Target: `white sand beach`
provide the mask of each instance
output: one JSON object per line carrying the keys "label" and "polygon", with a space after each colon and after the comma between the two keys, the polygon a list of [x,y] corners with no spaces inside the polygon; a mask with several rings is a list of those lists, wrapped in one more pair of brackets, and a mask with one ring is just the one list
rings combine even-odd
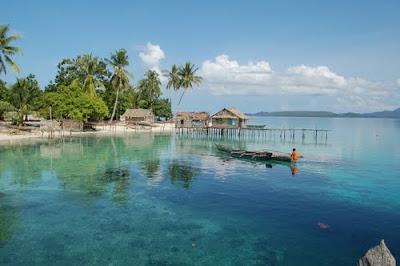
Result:
{"label": "white sand beach", "polygon": [[[75,136],[91,134],[95,134],[136,133],[147,133],[162,132],[169,133],[174,131],[175,127],[174,123],[164,123],[160,124],[156,123],[152,126],[127,126],[123,124],[113,124],[112,126],[106,125],[102,125],[94,126],[95,130],[91,131],[70,131],[66,130],[62,131],[54,131],[52,137],[55,138],[70,136]],[[26,131],[13,129],[14,130],[6,130],[2,129],[4,130],[0,130],[0,144],[16,143],[33,139],[47,139],[51,137],[50,132],[44,131],[43,133],[40,129],[29,131],[31,132]]]}

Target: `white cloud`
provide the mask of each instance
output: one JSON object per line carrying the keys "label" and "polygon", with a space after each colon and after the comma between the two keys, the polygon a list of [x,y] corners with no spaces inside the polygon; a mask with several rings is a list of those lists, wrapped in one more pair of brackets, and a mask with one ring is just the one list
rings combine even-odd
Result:
{"label": "white cloud", "polygon": [[230,83],[256,84],[260,82],[267,81],[271,73],[271,69],[269,63],[262,61],[255,64],[251,62],[248,63],[248,65],[241,66],[237,61],[230,61],[227,55],[223,55],[217,56],[215,62],[208,60],[202,63],[201,73],[207,81],[214,82],[223,82],[230,81]]}
{"label": "white cloud", "polygon": [[148,67],[159,66],[159,61],[164,58],[165,58],[165,55],[163,51],[159,45],[152,45],[149,41],[143,51],[144,52],[139,53],[139,55],[141,59]]}
{"label": "white cloud", "polygon": [[338,104],[354,104],[361,108],[373,105],[376,107],[384,107],[384,99],[392,97],[399,98],[400,79],[395,82],[378,82],[370,81],[360,78],[346,78],[332,71],[326,66],[321,66],[313,67],[302,65],[290,67],[282,71],[273,71],[267,61],[253,62],[241,65],[239,62],[229,59],[228,55],[223,54],[216,57],[214,61],[210,60],[204,61],[199,71],[204,80],[203,87],[215,95],[286,95],[290,96],[297,95],[305,96],[310,95],[316,95],[332,97],[336,97]]}
{"label": "white cloud", "polygon": [[159,45],[154,45],[150,43],[152,42],[148,42],[146,46],[139,55],[139,56],[144,64],[150,69],[156,71],[159,75],[161,82],[163,83],[167,80],[165,79],[167,78],[163,77],[162,72],[159,65],[161,60],[165,58],[165,55],[163,51]]}

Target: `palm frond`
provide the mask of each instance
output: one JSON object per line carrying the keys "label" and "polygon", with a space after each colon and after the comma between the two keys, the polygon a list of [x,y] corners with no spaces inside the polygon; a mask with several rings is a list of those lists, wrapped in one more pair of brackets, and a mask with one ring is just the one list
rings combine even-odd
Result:
{"label": "palm frond", "polygon": [[9,25],[1,25],[0,28],[0,38],[5,38],[3,37],[7,34],[6,33],[9,29]]}
{"label": "palm frond", "polygon": [[12,59],[5,55],[4,58],[7,63],[8,63],[15,73],[19,74],[20,72],[20,71],[18,67],[14,61]]}
{"label": "palm frond", "polygon": [[6,69],[5,63],[0,53],[0,74],[2,70],[3,71],[4,71],[5,74],[7,74]]}
{"label": "palm frond", "polygon": [[97,79],[95,79],[95,81],[98,87],[99,87],[103,90],[105,91],[106,89],[105,85],[99,80]]}

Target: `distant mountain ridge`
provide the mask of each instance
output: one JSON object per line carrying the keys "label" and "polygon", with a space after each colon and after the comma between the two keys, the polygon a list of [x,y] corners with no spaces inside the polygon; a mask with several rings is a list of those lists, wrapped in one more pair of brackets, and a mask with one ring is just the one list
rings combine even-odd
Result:
{"label": "distant mountain ridge", "polygon": [[398,108],[393,111],[386,111],[367,113],[351,113],[353,112],[345,113],[339,113],[339,114],[331,112],[323,111],[291,111],[269,112],[260,112],[252,114],[247,112],[246,115],[255,116],[264,116],[287,117],[332,117],[355,118],[400,118],[400,108]]}

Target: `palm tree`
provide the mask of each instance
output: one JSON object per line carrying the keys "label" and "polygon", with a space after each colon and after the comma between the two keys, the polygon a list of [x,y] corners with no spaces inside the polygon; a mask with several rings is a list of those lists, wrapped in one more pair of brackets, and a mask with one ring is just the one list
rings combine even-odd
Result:
{"label": "palm tree", "polygon": [[188,62],[183,66],[181,65],[178,70],[177,74],[179,79],[178,85],[178,89],[183,87],[183,91],[177,106],[177,111],[178,109],[184,94],[190,86],[191,89],[192,88],[194,84],[199,86],[202,80],[203,79],[199,76],[194,75],[198,69],[199,68],[195,68],[194,64],[192,64]]}
{"label": "palm tree", "polygon": [[175,63],[172,67],[171,71],[169,72],[166,70],[162,71],[164,72],[163,76],[168,78],[167,89],[174,89],[175,91],[179,89],[179,82],[178,69]]}
{"label": "palm tree", "polygon": [[109,123],[111,123],[115,115],[115,111],[117,106],[118,101],[119,91],[129,86],[129,77],[134,78],[133,74],[132,74],[124,68],[129,65],[128,57],[126,49],[120,49],[115,52],[115,54],[111,54],[110,59],[105,59],[105,61],[113,67],[113,74],[111,78],[111,86],[116,89],[116,96],[112,114]]}
{"label": "palm tree", "polygon": [[161,94],[161,92],[160,88],[161,82],[159,78],[159,74],[155,71],[153,70],[150,70],[146,71],[145,76],[142,80],[140,80],[138,84],[138,88],[140,92],[140,97],[150,105],[150,108],[152,108],[155,101]]}
{"label": "palm tree", "polygon": [[0,28],[0,75],[3,70],[6,75],[7,71],[5,63],[6,63],[12,68],[15,73],[19,74],[20,72],[18,67],[16,64],[10,57],[11,56],[18,53],[18,54],[22,54],[22,52],[19,47],[14,47],[9,45],[10,42],[19,39],[19,36],[15,34],[8,36],[7,37],[7,33],[9,30],[9,25],[1,25]]}
{"label": "palm tree", "polygon": [[87,92],[92,96],[97,96],[96,89],[96,87],[100,87],[105,90],[105,86],[104,85],[99,79],[95,77],[96,73],[96,68],[98,64],[98,57],[96,57],[92,58],[92,53],[91,53],[87,55],[84,55],[78,59],[76,63],[78,67],[80,67],[84,72],[85,78],[83,82],[82,89],[83,91]]}
{"label": "palm tree", "polygon": [[40,94],[40,90],[37,82],[34,78],[34,75],[29,75],[28,77],[24,78],[17,79],[16,83],[11,87],[12,94],[11,99],[11,103],[18,109],[19,119],[19,125],[23,125],[23,118],[29,107],[33,102]]}

